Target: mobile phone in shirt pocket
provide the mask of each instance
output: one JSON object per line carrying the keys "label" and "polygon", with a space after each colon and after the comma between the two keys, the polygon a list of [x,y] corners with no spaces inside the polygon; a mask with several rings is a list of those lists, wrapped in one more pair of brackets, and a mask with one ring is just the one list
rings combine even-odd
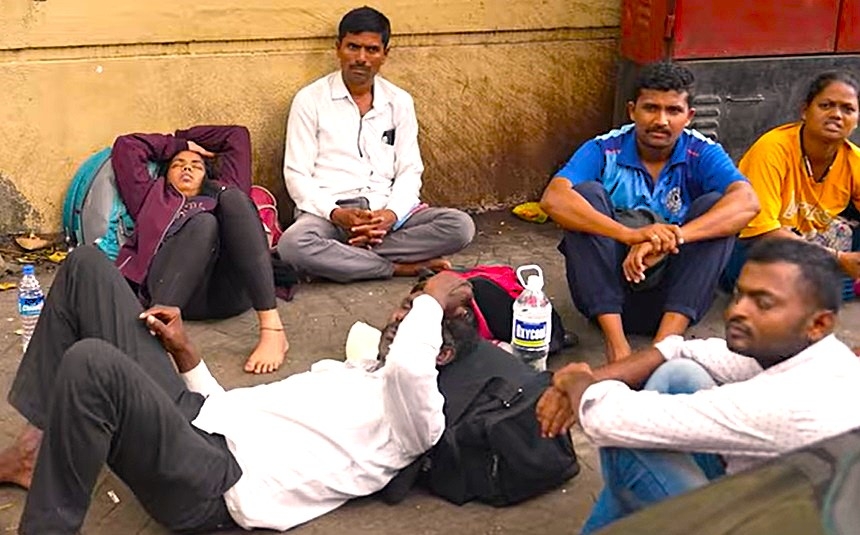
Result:
{"label": "mobile phone in shirt pocket", "polygon": [[382,135],[382,139],[383,143],[393,147],[395,142],[395,137],[396,131],[395,127],[385,131]]}

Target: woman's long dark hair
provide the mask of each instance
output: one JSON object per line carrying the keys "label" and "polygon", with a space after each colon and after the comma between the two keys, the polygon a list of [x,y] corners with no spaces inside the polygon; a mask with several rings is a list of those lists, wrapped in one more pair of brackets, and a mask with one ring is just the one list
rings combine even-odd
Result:
{"label": "woman's long dark hair", "polygon": [[[200,194],[213,197],[217,197],[217,193],[221,190],[221,187],[213,181],[218,180],[220,173],[220,169],[218,155],[213,158],[203,157],[204,167],[205,172]],[[157,177],[165,177],[170,164],[177,154],[187,151],[187,148],[179,151],[166,160],[159,163],[156,169]]]}
{"label": "woman's long dark hair", "polygon": [[858,106],[860,106],[860,83],[854,75],[847,71],[836,70],[819,73],[813,80],[808,87],[804,102],[806,106],[810,106],[815,98],[831,84],[837,82],[843,83],[853,88],[858,98]]}

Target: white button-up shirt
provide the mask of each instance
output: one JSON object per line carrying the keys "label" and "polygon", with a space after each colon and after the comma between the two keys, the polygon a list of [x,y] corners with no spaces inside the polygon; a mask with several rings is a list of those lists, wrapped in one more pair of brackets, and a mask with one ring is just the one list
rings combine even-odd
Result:
{"label": "white button-up shirt", "polygon": [[423,168],[418,142],[418,126],[412,98],[408,93],[378,75],[374,78],[372,107],[363,117],[343,81],[341,72],[337,71],[318,80],[300,90],[293,99],[287,124],[284,161],[284,176],[287,189],[298,209],[328,219],[338,200],[362,196],[367,197],[372,210],[391,209],[401,220],[418,204]]}
{"label": "white button-up shirt", "polygon": [[666,359],[690,358],[707,369],[720,386],[686,395],[670,395],[646,391],[633,391],[620,381],[605,381],[594,384],[586,390],[580,405],[580,422],[586,434],[599,446],[604,446],[718,453],[727,461],[727,472],[733,473],[789,451],[845,432],[860,426],[860,359],[832,334],[789,359],[764,371],[755,360],[730,352],[723,339],[685,340],[678,336],[669,337],[655,346]]}
{"label": "white button-up shirt", "polygon": [[310,370],[274,383],[224,391],[202,363],[183,376],[189,388],[208,396],[193,424],[203,431],[225,435],[228,446],[243,471],[239,481],[224,494],[230,514],[242,528],[269,528],[283,531],[333,510],[351,498],[368,495],[382,489],[397,473],[434,444],[444,431],[443,398],[437,387],[436,359],[441,345],[442,309],[432,296],[418,296],[399,328],[384,365],[373,372],[352,363],[330,360],[318,361]]}

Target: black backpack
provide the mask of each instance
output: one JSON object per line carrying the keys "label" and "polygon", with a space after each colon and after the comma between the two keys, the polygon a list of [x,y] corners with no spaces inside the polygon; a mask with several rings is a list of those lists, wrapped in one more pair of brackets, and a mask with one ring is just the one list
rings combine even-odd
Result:
{"label": "black backpack", "polygon": [[433,493],[457,505],[476,500],[495,506],[512,505],[557,487],[579,473],[579,466],[569,435],[565,434],[553,439],[542,438],[535,414],[537,401],[551,382],[551,373],[540,373],[503,350],[485,341],[480,341],[475,351],[441,368],[439,374],[439,388],[445,399],[446,428],[439,442],[427,453],[401,472],[379,495],[386,503],[396,503],[403,499],[416,479]]}

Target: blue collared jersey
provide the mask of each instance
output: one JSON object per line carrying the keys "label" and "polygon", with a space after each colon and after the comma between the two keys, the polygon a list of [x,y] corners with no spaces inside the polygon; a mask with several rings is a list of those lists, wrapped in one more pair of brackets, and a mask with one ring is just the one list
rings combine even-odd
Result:
{"label": "blue collared jersey", "polygon": [[697,197],[712,192],[724,193],[731,183],[746,180],[721,146],[695,130],[685,129],[677,141],[670,158],[655,183],[642,163],[637,151],[634,124],[628,124],[585,142],[556,175],[569,179],[573,186],[588,181],[599,181],[607,191],[616,208],[621,209],[647,208],[663,217],[667,222],[679,224],[684,222],[690,206]]}

